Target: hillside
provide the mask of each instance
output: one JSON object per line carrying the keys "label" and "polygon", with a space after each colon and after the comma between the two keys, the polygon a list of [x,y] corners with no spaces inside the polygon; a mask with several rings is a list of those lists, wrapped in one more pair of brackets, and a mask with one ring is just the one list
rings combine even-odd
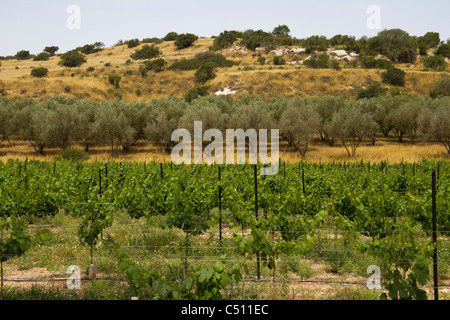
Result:
{"label": "hillside", "polygon": [[[39,100],[59,93],[81,99],[110,100],[120,97],[126,100],[146,100],[171,95],[182,96],[191,88],[197,85],[194,81],[194,71],[175,71],[167,70],[159,73],[149,72],[145,78],[138,73],[142,61],[130,59],[130,55],[145,44],[130,49],[125,45],[110,47],[93,54],[86,55],[87,62],[77,68],[68,68],[57,65],[60,60],[59,54],[46,61],[20,60],[13,59],[1,61],[0,72],[0,89],[6,89],[6,97],[13,98],[33,97]],[[207,83],[210,87],[209,92],[212,94],[227,87],[236,92],[236,97],[247,93],[270,97],[281,95],[289,97],[301,96],[342,95],[352,98],[356,96],[358,89],[371,81],[381,81],[381,69],[363,69],[359,66],[348,68],[341,62],[342,70],[324,69],[311,69],[304,65],[290,65],[291,61],[307,59],[308,55],[303,53],[297,54],[291,53],[283,57],[288,63],[281,66],[273,65],[274,52],[242,50],[234,47],[217,51],[238,64],[227,68],[218,68],[216,77]],[[427,94],[434,83],[445,76],[448,72],[436,72],[426,71],[419,61],[417,65],[401,64],[395,65],[406,72],[406,85],[400,89],[421,96]],[[161,58],[165,59],[169,66],[178,60],[193,58],[196,54],[208,51],[214,40],[202,38],[195,42],[193,46],[178,51],[173,41],[166,41],[156,45],[162,52]],[[50,69],[47,77],[38,79],[31,76],[30,70],[39,67]],[[109,74],[118,74],[122,77],[119,88],[115,88],[108,81]],[[262,66],[257,62],[261,55],[269,61]],[[95,68],[93,72],[86,72],[89,67]]]}

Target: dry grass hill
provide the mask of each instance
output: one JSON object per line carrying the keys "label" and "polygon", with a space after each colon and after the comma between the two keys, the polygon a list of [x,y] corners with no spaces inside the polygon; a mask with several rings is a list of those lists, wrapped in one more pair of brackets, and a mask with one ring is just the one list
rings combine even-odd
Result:
{"label": "dry grass hill", "polygon": [[[32,97],[39,100],[57,93],[84,99],[101,100],[111,100],[119,96],[127,100],[145,100],[170,95],[183,96],[188,90],[196,85],[194,81],[194,71],[166,71],[158,73],[151,73],[144,79],[138,72],[141,61],[130,59],[130,54],[146,44],[141,44],[137,47],[129,48],[125,45],[111,47],[86,56],[87,62],[78,68],[68,68],[57,65],[60,60],[58,54],[47,61],[19,60],[3,60],[0,69],[0,89],[5,89],[7,97],[14,98]],[[272,60],[275,54],[258,51],[242,51],[229,48],[218,52],[239,64],[232,67],[218,69],[216,78],[208,82],[211,94],[226,87],[236,91],[236,95],[253,94],[269,97],[280,95],[291,97],[297,96],[340,95],[355,97],[359,88],[364,86],[368,81],[380,81],[383,70],[355,68],[347,68],[343,65],[343,69],[339,71],[331,69],[310,69],[306,66],[288,64],[280,66],[273,65]],[[426,96],[434,83],[447,74],[446,72],[436,72],[426,71],[420,64],[414,65],[402,64],[397,66],[406,72],[406,85],[402,89],[409,93]],[[196,54],[208,51],[214,40],[201,38],[191,47],[179,51],[171,40],[156,45],[162,52],[162,58],[170,64],[184,58],[193,58]],[[31,76],[30,70],[39,67],[50,69],[47,77],[38,79]],[[108,81],[109,74],[119,74],[122,78],[119,88],[114,88]],[[284,56],[287,62],[297,59],[304,59],[309,55],[303,54]],[[261,66],[257,60],[259,56],[263,56],[270,62]],[[95,68],[94,72],[86,72],[89,67]]]}

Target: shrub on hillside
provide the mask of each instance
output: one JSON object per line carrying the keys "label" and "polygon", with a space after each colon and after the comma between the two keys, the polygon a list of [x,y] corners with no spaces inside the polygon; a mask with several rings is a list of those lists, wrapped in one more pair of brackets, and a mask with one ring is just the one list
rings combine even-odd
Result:
{"label": "shrub on hillside", "polygon": [[174,45],[180,50],[192,46],[195,41],[199,39],[198,38],[197,36],[193,34],[187,33],[188,34],[183,34],[179,35],[175,41]]}
{"label": "shrub on hillside", "polygon": [[404,86],[405,84],[405,77],[406,73],[403,70],[393,67],[386,70],[386,71],[381,74],[383,82],[391,85],[398,86]]}
{"label": "shrub on hillside", "polygon": [[242,38],[244,33],[236,31],[232,30],[234,31],[225,31],[219,34],[214,40],[211,50],[215,51],[230,47],[238,38]]}
{"label": "shrub on hillside", "polygon": [[430,69],[438,71],[443,71],[446,69],[447,65],[446,61],[445,60],[442,56],[430,56],[428,57],[424,57],[422,60],[423,65],[427,68]]}
{"label": "shrub on hillside", "polygon": [[140,66],[139,70],[142,76],[146,77],[147,72],[151,70],[155,72],[160,72],[164,71],[165,67],[166,67],[167,63],[164,59],[160,58],[159,59],[144,61],[144,64]]}
{"label": "shrub on hillside", "polygon": [[450,96],[450,78],[446,78],[439,81],[434,84],[433,87],[430,92],[430,97],[434,99],[435,98],[442,96]]}
{"label": "shrub on hillside", "polygon": [[161,55],[161,51],[156,47],[154,45],[150,46],[149,45],[145,45],[140,49],[135,51],[130,57],[135,60],[141,60],[152,59],[160,55]]}
{"label": "shrub on hillside", "polygon": [[49,60],[50,56],[48,53],[43,52],[41,53],[40,53],[33,58],[34,61],[45,61]]}
{"label": "shrub on hillside", "polygon": [[114,74],[110,74],[108,77],[109,82],[112,86],[113,84],[115,88],[119,88],[120,86],[121,76],[119,75]]}
{"label": "shrub on hillside", "polygon": [[75,50],[72,50],[61,55],[60,57],[61,61],[59,63],[60,65],[65,66],[70,68],[77,67],[81,66],[82,64],[87,62],[83,54]]}
{"label": "shrub on hillside", "polygon": [[196,72],[194,76],[195,76],[195,81],[199,83],[204,83],[214,78],[215,76],[215,64],[211,62],[208,62],[199,67]]}
{"label": "shrub on hillside", "polygon": [[29,52],[30,51],[23,50],[16,52],[15,58],[19,60],[27,60],[31,58],[31,56]]}
{"label": "shrub on hillside", "polygon": [[174,41],[178,38],[178,34],[175,32],[170,32],[162,39],[165,41]]}
{"label": "shrub on hillside", "polygon": [[275,65],[285,65],[286,63],[285,59],[280,56],[276,56],[275,58],[274,56],[273,63]]}
{"label": "shrub on hillside", "polygon": [[41,78],[47,76],[49,70],[46,68],[40,67],[42,68],[36,68],[31,70],[31,76]]}
{"label": "shrub on hillside", "polygon": [[208,95],[209,86],[197,86],[188,90],[184,96],[184,98],[187,102],[191,102],[197,98],[199,97]]}
{"label": "shrub on hillside", "polygon": [[196,55],[193,59],[184,59],[174,63],[168,68],[171,70],[195,70],[205,63],[209,62],[214,64],[216,68],[217,67],[230,67],[236,64],[233,60],[227,60],[226,57],[219,53],[207,52],[203,52],[205,53],[200,53]]}
{"label": "shrub on hillside", "polygon": [[329,57],[327,54],[323,54],[318,56],[314,55],[309,59],[304,61],[303,64],[311,68],[329,68]]}
{"label": "shrub on hillside", "polygon": [[383,88],[379,82],[375,81],[369,83],[366,88],[361,88],[358,92],[357,97],[358,101],[360,99],[366,99],[373,98],[386,95],[387,89],[388,88]]}
{"label": "shrub on hillside", "polygon": [[446,44],[441,44],[436,51],[436,54],[445,57],[450,58],[450,44],[448,43]]}
{"label": "shrub on hillside", "polygon": [[132,39],[125,42],[125,44],[126,44],[128,48],[132,48],[137,47],[140,43],[139,39],[135,38],[137,39]]}
{"label": "shrub on hillside", "polygon": [[59,47],[57,46],[48,46],[46,47],[45,47],[43,51],[46,53],[48,53],[51,57],[55,55],[55,54],[59,49]]}

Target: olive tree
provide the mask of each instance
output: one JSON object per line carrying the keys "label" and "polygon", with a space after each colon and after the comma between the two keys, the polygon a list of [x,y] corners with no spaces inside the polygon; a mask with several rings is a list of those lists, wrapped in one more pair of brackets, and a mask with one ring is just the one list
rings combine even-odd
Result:
{"label": "olive tree", "polygon": [[314,134],[317,134],[320,124],[320,117],[314,107],[307,105],[302,105],[298,106],[290,105],[282,114],[279,123],[281,133],[300,154],[303,158],[305,156],[311,139]]}
{"label": "olive tree", "polygon": [[361,109],[349,103],[334,114],[330,123],[330,130],[335,137],[341,142],[346,150],[349,157],[355,156],[357,149],[364,139],[369,136],[372,130],[370,130],[376,123],[369,114],[363,113]]}

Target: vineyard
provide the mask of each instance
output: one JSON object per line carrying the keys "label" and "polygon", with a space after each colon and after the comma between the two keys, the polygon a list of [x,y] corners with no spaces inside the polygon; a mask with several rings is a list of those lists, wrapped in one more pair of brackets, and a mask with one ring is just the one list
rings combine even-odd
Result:
{"label": "vineyard", "polygon": [[[447,298],[450,285],[449,251],[450,213],[450,161],[433,162],[425,160],[419,163],[306,163],[286,164],[280,160],[280,168],[274,176],[261,174],[272,169],[259,164],[217,165],[177,165],[170,163],[142,162],[51,162],[10,160],[0,164],[1,294],[2,299],[129,299],[134,296],[143,299],[312,299],[312,296],[292,293],[324,284],[359,299],[420,299]],[[380,289],[367,289],[367,279],[373,266],[379,267],[381,282]],[[78,288],[69,288],[68,281],[75,274],[79,275]],[[327,276],[321,277],[313,268],[318,265],[324,266]]]}

